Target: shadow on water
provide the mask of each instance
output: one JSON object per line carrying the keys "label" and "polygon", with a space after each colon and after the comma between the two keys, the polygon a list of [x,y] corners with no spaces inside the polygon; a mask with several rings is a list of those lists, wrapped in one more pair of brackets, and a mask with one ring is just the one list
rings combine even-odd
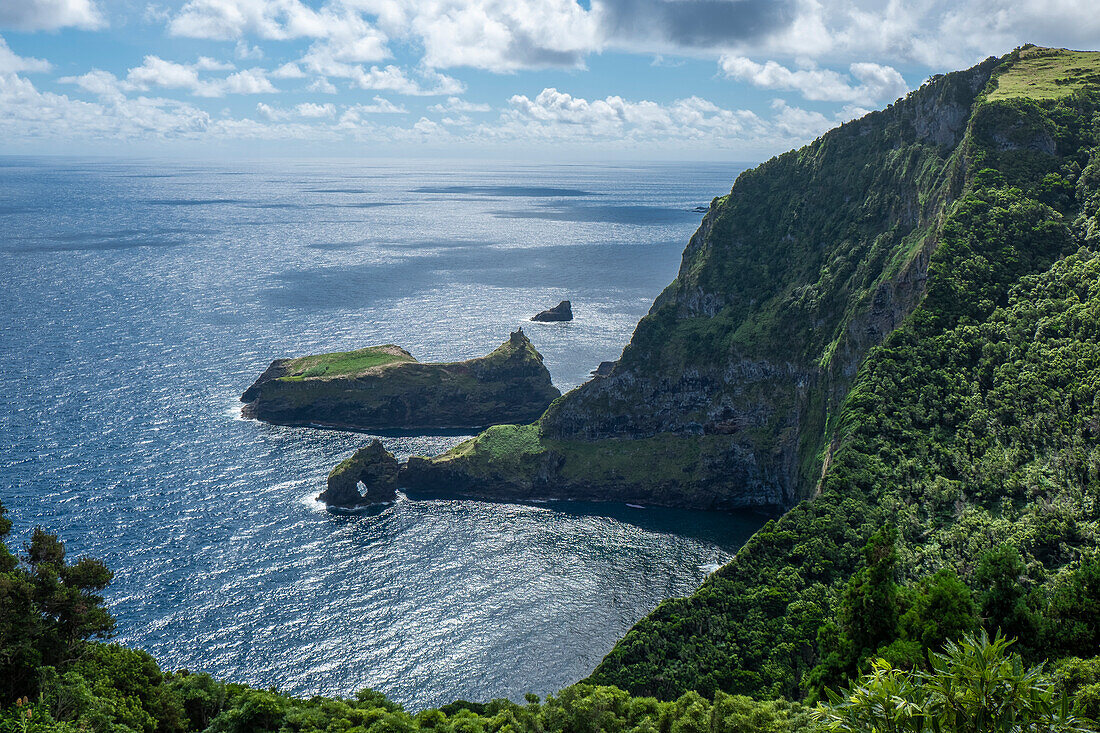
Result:
{"label": "shadow on water", "polygon": [[577,197],[599,195],[582,189],[529,186],[507,185],[488,186],[467,185],[457,185],[453,186],[425,186],[412,189],[411,193],[443,194],[494,197],[530,197],[534,198],[551,197]]}
{"label": "shadow on water", "polygon": [[504,501],[457,499],[424,492],[412,492],[402,489],[410,502],[462,501],[495,504],[517,504],[573,517],[600,517],[631,525],[647,532],[680,537],[689,537],[715,545],[732,554],[738,550],[752,535],[770,519],[775,517],[774,513],[753,509],[726,511],[704,511],[653,506],[644,506],[613,502],[558,500]]}
{"label": "shadow on water", "polygon": [[[399,297],[414,297],[423,292],[436,289],[439,282],[515,289],[517,282],[528,288],[567,288],[578,297],[597,297],[608,291],[605,273],[607,263],[623,256],[624,251],[632,252],[632,270],[636,282],[643,288],[659,289],[667,277],[660,246],[626,244],[610,242],[590,242],[584,246],[558,245],[501,248],[490,242],[482,243],[456,239],[439,239],[408,244],[394,243],[380,246],[393,255],[381,260],[360,264],[288,270],[273,276],[274,282],[258,292],[263,305],[309,310],[363,308]],[[375,246],[371,240],[306,244],[312,249],[337,251]]]}
{"label": "shadow on water", "polygon": [[554,221],[586,223],[601,223],[647,225],[663,225],[683,222],[698,218],[698,214],[690,210],[673,208],[638,205],[615,205],[597,206],[578,205],[574,206],[556,206],[537,209],[510,210],[494,211],[493,215],[499,218],[526,219],[536,219]]}

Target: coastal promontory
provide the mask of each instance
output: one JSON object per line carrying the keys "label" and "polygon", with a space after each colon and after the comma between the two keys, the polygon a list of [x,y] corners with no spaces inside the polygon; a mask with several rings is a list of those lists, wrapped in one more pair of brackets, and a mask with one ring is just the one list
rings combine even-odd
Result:
{"label": "coastal promontory", "polygon": [[560,393],[555,387],[539,353],[521,329],[516,331],[499,347],[483,357],[453,363],[420,363],[407,351],[395,345],[376,346],[358,350],[275,360],[242,396],[244,416],[279,425],[332,427],[355,430],[474,429],[502,423],[529,421],[537,418]]}

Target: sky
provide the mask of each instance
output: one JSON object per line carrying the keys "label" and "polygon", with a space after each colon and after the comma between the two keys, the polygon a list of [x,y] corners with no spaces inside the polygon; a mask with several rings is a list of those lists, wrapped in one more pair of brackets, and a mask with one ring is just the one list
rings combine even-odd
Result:
{"label": "sky", "polygon": [[935,74],[966,67],[1025,43],[1083,49],[1100,47],[1100,14],[1091,0],[161,0],[0,0],[0,154],[85,154],[89,155],[438,157],[579,160],[610,158],[756,161],[808,142],[835,125],[889,104]]}

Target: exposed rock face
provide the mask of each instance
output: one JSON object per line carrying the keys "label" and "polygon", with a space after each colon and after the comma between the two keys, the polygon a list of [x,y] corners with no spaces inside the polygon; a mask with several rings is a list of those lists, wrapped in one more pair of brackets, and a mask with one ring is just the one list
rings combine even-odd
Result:
{"label": "exposed rock face", "polygon": [[[729,195],[715,200],[685,250],[677,279],[659,296],[615,365],[553,403],[538,423],[538,450],[522,461],[505,460],[492,432],[478,439],[486,445],[417,464],[413,476],[419,488],[503,498],[523,493],[707,508],[739,506],[786,507],[814,494],[844,400],[866,354],[909,316],[925,294],[929,256],[939,244],[944,213],[962,190],[970,165],[964,142],[973,102],[998,62],[992,59],[969,70],[941,77],[891,107],[834,129],[815,142],[741,174]],[[614,471],[594,466],[596,459],[619,467]]]}
{"label": "exposed rock face", "polygon": [[[379,503],[387,503],[396,500],[396,494],[399,464],[395,457],[385,449],[380,441],[375,438],[370,445],[359,450],[332,470],[327,479],[327,488],[317,498],[330,506],[349,508]],[[365,488],[365,493],[358,488],[361,483]]]}
{"label": "exposed rock face", "polygon": [[548,322],[569,321],[573,320],[573,314],[571,308],[571,304],[569,300],[563,300],[558,305],[543,311],[532,317],[531,321],[542,322]]}
{"label": "exposed rock face", "polygon": [[520,329],[490,355],[462,362],[429,364],[418,363],[404,350],[391,345],[342,354],[276,360],[242,396],[244,415],[276,424],[324,426],[360,430],[463,428],[476,429],[500,423],[525,421],[537,418],[560,393],[553,385],[541,356]]}

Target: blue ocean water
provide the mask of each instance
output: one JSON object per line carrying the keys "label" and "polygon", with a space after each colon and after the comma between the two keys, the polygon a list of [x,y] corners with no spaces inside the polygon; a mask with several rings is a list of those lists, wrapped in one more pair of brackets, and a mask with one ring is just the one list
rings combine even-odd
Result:
{"label": "blue ocean water", "polygon": [[[689,593],[760,525],[761,518],[597,505],[404,500],[376,515],[332,516],[313,500],[331,466],[370,436],[270,425],[240,419],[238,396],[273,358],[393,342],[425,361],[463,359],[486,353],[522,325],[563,391],[580,384],[600,361],[616,358],[655,296],[674,277],[684,244],[702,216],[694,209],[727,192],[740,167],[725,165],[569,166],[331,161],[224,164],[8,157],[0,159],[0,495],[16,525],[15,544],[37,524],[61,534],[72,554],[101,557],[117,572],[108,599],[119,621],[117,641],[151,651],[164,667],[207,671],[227,679],[304,694],[349,694],[369,685],[414,710],[452,700],[550,693],[586,675],[630,625],[665,598]],[[382,436],[397,456],[441,453],[467,436]],[[572,300],[576,321],[538,325],[525,319],[562,299]]]}

